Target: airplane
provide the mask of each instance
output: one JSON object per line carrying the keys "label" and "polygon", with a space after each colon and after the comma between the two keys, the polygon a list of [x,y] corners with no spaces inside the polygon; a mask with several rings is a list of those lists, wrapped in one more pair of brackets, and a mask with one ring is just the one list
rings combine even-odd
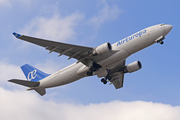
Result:
{"label": "airplane", "polygon": [[164,24],[160,24],[151,26],[137,32],[111,45],[109,42],[103,44],[95,48],[76,45],[53,41],[41,39],[15,33],[12,34],[17,38],[43,47],[47,50],[50,52],[48,53],[55,52],[60,54],[57,56],[65,55],[69,57],[68,60],[72,58],[77,59],[77,62],[69,66],[50,75],[43,72],[39,70],[28,64],[23,65],[21,68],[25,75],[28,80],[12,79],[7,81],[11,82],[28,87],[27,91],[28,90],[34,90],[42,96],[46,94],[46,88],[56,87],[59,86],[71,83],[85,77],[96,75],[98,78],[102,78],[101,81],[102,83],[107,84],[109,82],[114,85],[116,89],[123,87],[124,77],[124,73],[131,73],[141,69],[142,65],[140,61],[136,61],[127,65],[125,63],[127,58],[131,55],[155,43],[164,44],[163,39],[164,41],[166,35],[170,32],[173,27],[172,25]]}

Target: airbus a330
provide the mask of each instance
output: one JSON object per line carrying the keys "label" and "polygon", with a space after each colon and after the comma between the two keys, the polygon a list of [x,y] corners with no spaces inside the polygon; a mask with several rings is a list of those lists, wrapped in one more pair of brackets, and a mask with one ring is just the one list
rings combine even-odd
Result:
{"label": "airbus a330", "polygon": [[55,52],[60,54],[57,56],[65,55],[69,57],[68,59],[72,58],[77,59],[77,62],[69,66],[50,75],[43,72],[37,69],[30,65],[26,64],[21,67],[22,70],[26,76],[27,80],[12,79],[8,81],[11,82],[22,85],[28,87],[27,91],[28,90],[34,90],[40,94],[40,95],[44,95],[46,92],[45,88],[49,88],[63,85],[71,83],[85,77],[96,75],[100,78],[102,83],[107,84],[107,82],[114,85],[116,89],[123,87],[124,75],[126,73],[131,73],[136,71],[142,68],[141,61],[136,61],[132,63],[126,65],[125,63],[127,58],[131,55],[155,43],[164,44],[163,39],[164,41],[166,35],[170,32],[173,26],[165,24],[159,24],[144,29],[137,32],[111,45],[109,42],[103,44],[95,48],[91,47],[82,46],[63,43],[31,37],[25,35],[21,35],[16,33],[13,33],[16,38],[38,45],[43,47],[50,51],[48,53]]}

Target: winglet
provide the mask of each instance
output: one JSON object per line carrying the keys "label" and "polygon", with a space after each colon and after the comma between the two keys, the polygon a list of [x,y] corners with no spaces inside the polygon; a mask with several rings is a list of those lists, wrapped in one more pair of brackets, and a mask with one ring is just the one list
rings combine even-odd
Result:
{"label": "winglet", "polygon": [[23,35],[18,34],[14,32],[13,35],[17,38],[21,37]]}

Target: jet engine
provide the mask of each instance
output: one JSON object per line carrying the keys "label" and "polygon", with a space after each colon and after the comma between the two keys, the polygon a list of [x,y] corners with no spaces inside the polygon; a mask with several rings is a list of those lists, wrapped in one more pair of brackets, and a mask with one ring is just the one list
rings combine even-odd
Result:
{"label": "jet engine", "polygon": [[93,55],[100,55],[106,53],[107,53],[112,50],[111,44],[109,43],[105,43],[95,48],[92,52]]}
{"label": "jet engine", "polygon": [[135,61],[135,62],[128,64],[124,70],[124,73],[128,73],[127,72],[131,73],[136,71],[142,68],[142,65],[140,61]]}

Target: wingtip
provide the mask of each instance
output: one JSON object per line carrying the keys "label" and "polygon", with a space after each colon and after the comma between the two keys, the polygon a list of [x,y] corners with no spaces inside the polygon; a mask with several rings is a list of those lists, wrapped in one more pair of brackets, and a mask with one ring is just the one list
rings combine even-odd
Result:
{"label": "wingtip", "polygon": [[17,38],[21,37],[22,35],[19,34],[14,32],[13,35]]}

